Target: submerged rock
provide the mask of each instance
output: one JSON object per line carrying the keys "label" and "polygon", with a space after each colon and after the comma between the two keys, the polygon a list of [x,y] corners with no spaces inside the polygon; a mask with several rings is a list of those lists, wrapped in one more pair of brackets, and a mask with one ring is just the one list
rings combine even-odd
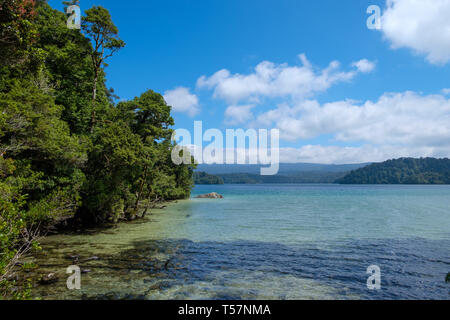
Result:
{"label": "submerged rock", "polygon": [[221,199],[225,198],[221,195],[215,192],[207,194],[197,196],[196,198],[203,199]]}
{"label": "submerged rock", "polygon": [[48,285],[54,283],[58,281],[58,277],[55,273],[51,273],[47,275],[43,275],[40,280],[40,284],[44,285]]}
{"label": "submerged rock", "polygon": [[79,260],[80,256],[76,254],[74,255],[66,255],[65,258],[69,260],[71,260],[76,264]]}
{"label": "submerged rock", "polygon": [[94,261],[99,260],[99,257],[95,256],[93,256],[91,257],[86,259],[86,261]]}

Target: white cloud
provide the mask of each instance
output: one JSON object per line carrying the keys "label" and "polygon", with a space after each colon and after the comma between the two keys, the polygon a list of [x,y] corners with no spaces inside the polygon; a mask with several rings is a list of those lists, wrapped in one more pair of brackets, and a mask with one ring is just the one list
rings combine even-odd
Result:
{"label": "white cloud", "polygon": [[416,148],[423,147],[438,147],[445,146],[450,148],[450,100],[441,95],[433,95],[423,96],[413,92],[384,94],[376,102],[368,101],[362,104],[358,104],[351,100],[328,103],[321,105],[315,100],[302,101],[293,106],[281,105],[276,109],[260,114],[252,125],[268,127],[272,125],[280,129],[281,139],[295,141],[301,139],[309,139],[318,137],[322,135],[332,135],[335,141],[365,143],[383,146],[400,146]]}
{"label": "white cloud", "polygon": [[247,122],[253,118],[253,115],[251,111],[255,106],[256,105],[232,105],[227,108],[225,112],[225,123],[229,125],[233,125],[246,123]]}
{"label": "white cloud", "polygon": [[173,90],[169,90],[164,93],[164,98],[168,105],[172,106],[173,110],[174,111],[188,114],[191,117],[195,116],[200,111],[198,98],[195,94],[191,94],[188,88],[180,87]]}
{"label": "white cloud", "polygon": [[409,48],[413,50],[417,53],[425,55],[427,60],[431,63],[436,64],[444,64],[450,61],[450,0],[387,0],[387,7],[382,15],[381,26],[381,30],[386,38],[391,42],[393,48]]}
{"label": "white cloud", "polygon": [[315,70],[304,54],[300,54],[299,58],[303,66],[290,66],[286,64],[277,64],[267,61],[262,62],[255,67],[254,72],[245,75],[241,74],[232,74],[226,69],[221,70],[209,77],[203,76],[198,79],[197,83],[197,87],[202,88],[208,88],[214,90],[214,97],[224,99],[229,102],[234,103],[241,101],[257,102],[260,98],[269,97],[287,97],[304,98],[326,90],[334,84],[339,82],[348,81],[355,77],[360,72],[368,72],[374,69],[374,64],[364,59],[352,64],[355,68],[348,71],[340,71],[340,64],[336,61],[332,61],[325,69],[319,70]]}
{"label": "white cloud", "polygon": [[450,88],[445,88],[441,90],[442,94],[446,95],[450,95]]}
{"label": "white cloud", "polygon": [[344,164],[374,162],[381,162],[390,159],[405,157],[436,157],[441,158],[450,156],[450,148],[440,147],[427,147],[413,148],[405,147],[383,146],[364,145],[360,147],[320,146],[322,145],[307,145],[300,148],[280,148],[280,163],[296,163],[300,162],[328,164]]}
{"label": "white cloud", "polygon": [[352,65],[358,69],[358,71],[362,72],[363,73],[368,73],[374,70],[375,68],[375,63],[372,62],[366,59],[363,59],[353,63]]}

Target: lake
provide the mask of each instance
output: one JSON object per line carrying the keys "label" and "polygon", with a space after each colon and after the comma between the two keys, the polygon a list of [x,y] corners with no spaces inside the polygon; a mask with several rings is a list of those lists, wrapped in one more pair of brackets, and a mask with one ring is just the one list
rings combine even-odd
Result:
{"label": "lake", "polygon": [[[450,285],[445,283],[445,276],[450,270],[450,186],[335,185],[215,185],[194,187],[193,196],[214,191],[221,194],[226,198],[218,200],[193,199],[174,203],[162,210],[155,210],[144,220],[120,224],[116,227],[79,235],[60,235],[48,237],[43,241],[44,251],[35,258],[42,273],[56,272],[60,280],[53,285],[36,287],[35,292],[44,299],[378,299],[449,299]],[[65,268],[75,263],[86,272],[82,274],[81,290],[71,291],[66,288]],[[381,271],[381,290],[367,289],[367,267],[377,264]],[[80,256],[73,262],[73,256]]]}

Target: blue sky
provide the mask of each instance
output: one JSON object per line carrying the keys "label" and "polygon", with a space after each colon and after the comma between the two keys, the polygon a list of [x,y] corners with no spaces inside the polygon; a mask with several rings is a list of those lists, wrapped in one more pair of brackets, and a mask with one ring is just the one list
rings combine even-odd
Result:
{"label": "blue sky", "polygon": [[[282,161],[336,163],[379,161],[401,156],[450,156],[450,129],[444,120],[450,120],[449,88],[450,60],[450,21],[450,0],[429,0],[428,7],[423,7],[424,0],[395,0],[388,3],[383,0],[311,1],[289,0],[204,0],[152,1],[80,0],[82,11],[99,4],[109,10],[127,46],[109,61],[107,71],[108,83],[122,99],[130,99],[150,88],[165,95],[174,103],[176,128],[192,128],[194,120],[202,120],[204,127],[224,129],[230,127],[279,128],[281,132]],[[366,25],[368,5],[380,5],[383,16],[382,30],[369,30]],[[62,10],[60,0],[48,2],[52,7]],[[222,69],[228,70],[218,79],[210,77]],[[334,67],[324,76],[331,62]],[[259,73],[254,68],[259,65],[263,68]]]}

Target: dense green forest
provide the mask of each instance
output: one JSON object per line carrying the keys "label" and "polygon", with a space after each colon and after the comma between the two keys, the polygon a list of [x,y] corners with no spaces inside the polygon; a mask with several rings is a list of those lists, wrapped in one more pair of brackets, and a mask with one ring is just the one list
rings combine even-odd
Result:
{"label": "dense green forest", "polygon": [[211,185],[224,184],[224,182],[222,178],[218,176],[209,174],[204,172],[194,172],[194,183],[197,185]]}
{"label": "dense green forest", "polygon": [[353,171],[344,177],[335,182],[345,184],[450,184],[450,159],[420,158],[421,159],[407,158],[400,158],[402,159],[390,160],[385,162],[372,164],[363,168]]}
{"label": "dense green forest", "polygon": [[0,298],[26,298],[29,294],[26,283],[21,285],[26,290],[18,290],[13,276],[19,258],[30,251],[40,249],[36,239],[60,224],[99,224],[144,216],[155,202],[189,197],[193,182],[193,166],[173,164],[170,157],[175,144],[171,139],[174,122],[170,109],[161,95],[150,90],[131,100],[117,103],[114,91],[106,87],[106,61],[126,45],[106,8],[94,7],[84,12],[81,30],[67,28],[67,14],[53,9],[43,0],[0,0],[0,239]]}

